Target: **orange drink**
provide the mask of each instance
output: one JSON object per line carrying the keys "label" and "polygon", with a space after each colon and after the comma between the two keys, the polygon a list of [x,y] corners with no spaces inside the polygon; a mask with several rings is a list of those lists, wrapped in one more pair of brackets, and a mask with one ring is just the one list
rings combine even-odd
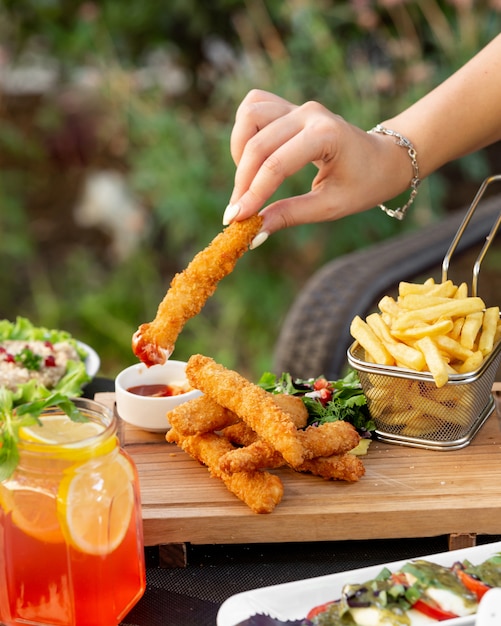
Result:
{"label": "orange drink", "polygon": [[63,626],[112,626],[118,624],[145,592],[145,570],[138,479],[134,464],[119,446],[116,434],[116,422],[112,412],[94,401],[77,398],[74,402],[88,421],[75,423],[57,408],[49,409],[40,417],[41,425],[22,427],[19,432],[19,463],[11,477],[0,484],[0,622],[8,626],[16,624]]}

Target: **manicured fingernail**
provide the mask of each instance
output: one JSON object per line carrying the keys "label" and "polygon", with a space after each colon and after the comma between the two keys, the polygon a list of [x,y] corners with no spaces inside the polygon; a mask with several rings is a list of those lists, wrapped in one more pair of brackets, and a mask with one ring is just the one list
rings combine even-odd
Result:
{"label": "manicured fingernail", "polygon": [[223,225],[226,226],[230,224],[235,218],[238,214],[240,210],[240,204],[228,204],[224,212],[223,217]]}
{"label": "manicured fingernail", "polygon": [[268,239],[269,235],[269,233],[265,231],[260,231],[254,238],[249,246],[252,251],[261,245]]}

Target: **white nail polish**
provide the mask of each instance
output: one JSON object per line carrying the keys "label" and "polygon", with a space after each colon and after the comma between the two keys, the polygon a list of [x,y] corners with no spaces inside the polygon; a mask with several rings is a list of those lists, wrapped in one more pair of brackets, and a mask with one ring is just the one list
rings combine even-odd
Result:
{"label": "white nail polish", "polygon": [[261,245],[268,239],[269,235],[270,234],[265,231],[260,231],[254,238],[249,246],[252,251]]}
{"label": "white nail polish", "polygon": [[224,212],[223,217],[223,225],[226,226],[230,224],[238,214],[240,210],[240,204],[228,204]]}

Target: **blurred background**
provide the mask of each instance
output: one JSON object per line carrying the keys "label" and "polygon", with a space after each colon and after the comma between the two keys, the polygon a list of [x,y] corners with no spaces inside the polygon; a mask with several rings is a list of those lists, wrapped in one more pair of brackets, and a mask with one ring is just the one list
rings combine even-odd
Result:
{"label": "blurred background", "polygon": [[[405,108],[453,72],[501,30],[501,0],[441,0],[354,0],[343,2],[331,0],[102,0],[94,3],[75,0],[0,0],[0,318],[28,317],[37,325],[66,329],[99,351],[104,375],[115,376],[118,370],[136,361],[129,344],[138,324],[152,320],[173,276],[222,229],[221,218],[232,188],[234,168],[229,151],[229,139],[236,108],[251,87],[267,89],[299,104],[313,98],[365,129]],[[234,273],[223,280],[201,314],[187,323],[172,358],[186,359],[194,352],[204,353],[254,379],[271,367],[273,345],[288,307],[311,275],[328,260],[403,232],[420,228],[470,203],[484,176],[501,172],[501,149],[497,146],[444,167],[423,184],[409,217],[402,224],[375,210],[329,224],[304,226],[277,233],[263,246],[240,260]],[[283,184],[281,195],[307,192],[315,171],[307,168]],[[494,258],[498,274],[501,260]]]}

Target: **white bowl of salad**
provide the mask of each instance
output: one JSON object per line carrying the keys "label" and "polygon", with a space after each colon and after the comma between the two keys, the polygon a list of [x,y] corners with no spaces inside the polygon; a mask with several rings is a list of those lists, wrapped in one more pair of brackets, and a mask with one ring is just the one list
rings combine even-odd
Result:
{"label": "white bowl of salad", "polygon": [[28,319],[18,316],[15,322],[4,319],[0,321],[0,451],[0,481],[12,474],[16,461],[17,432],[20,426],[35,423],[38,416],[48,406],[56,405],[64,408],[65,412],[72,414],[73,408],[71,398],[81,396],[84,387],[98,371],[100,363],[98,354],[89,347],[73,338],[67,331],[34,326]]}

